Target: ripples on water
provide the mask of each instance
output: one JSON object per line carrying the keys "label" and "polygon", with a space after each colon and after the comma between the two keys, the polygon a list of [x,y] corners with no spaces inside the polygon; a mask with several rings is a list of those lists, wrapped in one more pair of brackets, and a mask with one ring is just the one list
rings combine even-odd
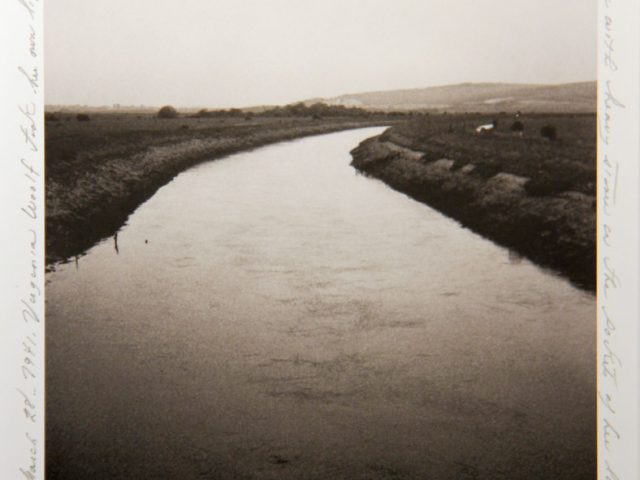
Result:
{"label": "ripples on water", "polygon": [[357,175],[350,165],[349,149],[382,129],[364,129],[297,140],[203,164],[178,176],[135,212],[117,237],[94,247],[77,265],[63,265],[47,277],[48,467],[50,478],[327,478],[592,478],[595,464],[594,298],[472,233],[451,220],[372,179]]}

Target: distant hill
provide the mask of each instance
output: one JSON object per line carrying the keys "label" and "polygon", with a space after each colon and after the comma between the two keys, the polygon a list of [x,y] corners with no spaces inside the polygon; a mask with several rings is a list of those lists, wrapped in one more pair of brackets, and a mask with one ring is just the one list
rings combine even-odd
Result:
{"label": "distant hill", "polygon": [[332,105],[354,106],[374,110],[421,110],[459,112],[498,112],[502,111],[513,112],[518,111],[540,113],[579,113],[596,111],[596,82],[587,82],[553,85],[490,83],[471,83],[415,89],[372,92],[342,95],[334,98],[308,100],[304,103],[310,104],[319,101]]}

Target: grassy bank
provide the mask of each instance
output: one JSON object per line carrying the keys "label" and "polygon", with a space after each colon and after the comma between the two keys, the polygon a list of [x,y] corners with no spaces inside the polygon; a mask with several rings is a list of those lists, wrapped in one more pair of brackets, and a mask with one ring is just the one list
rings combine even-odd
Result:
{"label": "grassy bank", "polygon": [[266,117],[244,118],[193,118],[159,119],[151,115],[123,114],[93,114],[82,122],[75,114],[57,113],[46,121],[46,256],[48,265],[80,254],[101,239],[113,235],[124,223],[131,212],[178,173],[197,163],[276,142],[312,135],[354,128],[394,123],[385,117],[315,119],[309,118]]}
{"label": "grassy bank", "polygon": [[[510,129],[516,119],[507,115],[484,117],[473,115],[435,115],[415,118],[410,122],[393,127],[379,137],[365,141],[353,151],[353,165],[359,170],[382,180],[394,188],[436,208],[471,229],[529,258],[539,264],[560,272],[581,287],[590,290],[595,290],[595,246],[596,115],[546,115],[524,116],[517,120],[525,127],[522,133]],[[498,122],[498,129],[492,135],[479,135],[474,132],[477,125],[489,123],[496,118]],[[553,141],[540,135],[540,131],[545,125],[554,127],[557,136]]]}

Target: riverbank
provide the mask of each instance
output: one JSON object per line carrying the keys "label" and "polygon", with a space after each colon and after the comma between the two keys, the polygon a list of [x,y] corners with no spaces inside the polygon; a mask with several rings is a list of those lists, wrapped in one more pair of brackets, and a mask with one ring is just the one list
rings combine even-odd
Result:
{"label": "riverbank", "polygon": [[[595,129],[591,131],[594,116],[536,116],[522,122],[531,126],[522,136],[505,127],[491,135],[478,136],[472,127],[480,118],[442,116],[434,119],[426,118],[390,129],[382,135],[365,141],[352,151],[353,166],[360,171],[383,181],[393,188],[437,209],[474,231],[530,259],[536,263],[559,272],[580,287],[591,291],[595,290],[595,250],[596,246],[595,217]],[[539,127],[554,121],[563,136],[553,141],[539,136]]]}
{"label": "riverbank", "polygon": [[179,173],[200,162],[273,143],[307,136],[363,127],[390,124],[395,122],[384,117],[315,119],[307,118],[180,118],[164,120],[150,115],[120,114],[106,114],[92,115],[89,121],[78,121],[74,115],[57,115],[53,121],[46,121],[46,260],[48,265],[79,255],[98,241],[114,234],[126,221],[130,213]]}

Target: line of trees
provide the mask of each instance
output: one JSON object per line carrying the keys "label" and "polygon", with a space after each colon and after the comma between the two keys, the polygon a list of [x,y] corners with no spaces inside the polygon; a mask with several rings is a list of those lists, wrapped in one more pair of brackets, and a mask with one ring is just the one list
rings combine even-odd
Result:
{"label": "line of trees", "polygon": [[278,106],[270,108],[260,112],[247,112],[237,108],[214,110],[201,109],[195,116],[201,118],[239,118],[241,117],[250,118],[254,116],[263,117],[309,117],[318,119],[329,117],[368,117],[378,115],[387,115],[402,116],[407,114],[403,112],[394,112],[392,113],[371,111],[356,107],[348,107],[341,105],[329,105],[320,102],[309,105],[300,102],[283,106]]}

